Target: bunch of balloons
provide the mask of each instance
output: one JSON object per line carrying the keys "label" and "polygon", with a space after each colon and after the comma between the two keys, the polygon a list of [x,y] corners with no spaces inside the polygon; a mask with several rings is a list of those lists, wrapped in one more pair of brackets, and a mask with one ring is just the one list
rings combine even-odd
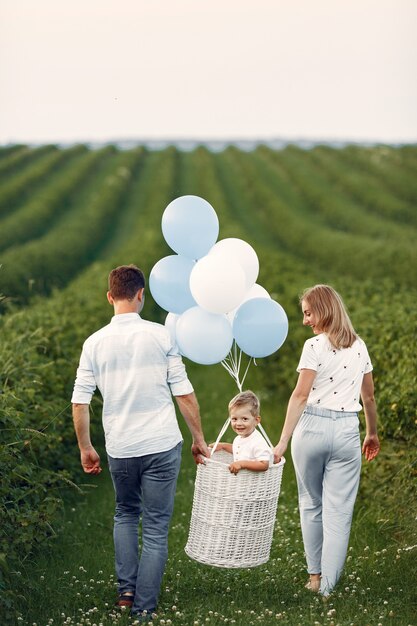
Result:
{"label": "bunch of balloons", "polygon": [[[219,220],[213,207],[201,197],[189,195],[174,199],[165,209],[162,219],[162,230],[165,240],[176,254],[166,256],[157,262],[150,273],[149,284],[153,298],[168,313],[165,323],[183,355],[195,362],[207,365],[222,362],[226,366],[234,342],[246,354],[254,358],[265,357],[278,350],[285,340],[288,332],[288,320],[285,312],[279,303],[271,299],[267,291],[256,283],[259,271],[259,262],[255,250],[245,241],[235,238],[229,238],[217,241],[219,233]],[[238,360],[232,358],[231,375],[236,374]]]}

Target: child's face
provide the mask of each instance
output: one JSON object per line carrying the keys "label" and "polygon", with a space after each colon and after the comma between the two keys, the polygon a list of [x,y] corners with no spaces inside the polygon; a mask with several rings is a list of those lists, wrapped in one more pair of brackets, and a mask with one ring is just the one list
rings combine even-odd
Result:
{"label": "child's face", "polygon": [[233,406],[230,412],[231,424],[232,429],[239,435],[245,437],[249,436],[253,432],[260,420],[260,416],[253,416],[250,410],[250,406],[248,405]]}

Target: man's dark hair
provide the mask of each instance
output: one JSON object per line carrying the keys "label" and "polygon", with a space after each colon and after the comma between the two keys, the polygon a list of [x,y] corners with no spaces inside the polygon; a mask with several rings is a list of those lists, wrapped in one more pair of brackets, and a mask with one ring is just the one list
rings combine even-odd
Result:
{"label": "man's dark hair", "polygon": [[132,264],[130,265],[122,265],[112,270],[109,275],[108,283],[110,293],[114,300],[132,300],[140,289],[145,287],[145,278],[143,273],[139,268]]}

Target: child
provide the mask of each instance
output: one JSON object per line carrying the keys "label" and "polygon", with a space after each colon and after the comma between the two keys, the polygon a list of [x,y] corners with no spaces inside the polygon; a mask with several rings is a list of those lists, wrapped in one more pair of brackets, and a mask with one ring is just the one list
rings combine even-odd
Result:
{"label": "child", "polygon": [[238,394],[229,402],[228,408],[231,421],[231,427],[238,434],[232,444],[219,442],[216,450],[225,450],[226,452],[233,453],[233,461],[229,467],[231,473],[236,474],[242,469],[246,469],[257,472],[266,471],[269,467],[272,456],[271,450],[268,444],[256,428],[261,419],[259,414],[260,406],[260,402],[256,395],[251,391],[246,391]]}

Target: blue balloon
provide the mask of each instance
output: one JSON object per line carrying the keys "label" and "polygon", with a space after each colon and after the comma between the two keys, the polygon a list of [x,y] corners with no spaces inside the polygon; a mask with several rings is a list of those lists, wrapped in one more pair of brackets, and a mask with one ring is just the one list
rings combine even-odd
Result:
{"label": "blue balloon", "polygon": [[189,285],[190,274],[195,264],[195,262],[187,258],[176,255],[170,255],[159,260],[155,265],[151,271],[149,279],[149,287],[152,295],[157,304],[167,311],[178,314],[182,313],[191,307],[197,306],[191,293]]}
{"label": "blue balloon", "polygon": [[180,316],[176,325],[176,337],[178,346],[182,355],[199,364],[208,365],[221,362],[228,355],[233,343],[232,329],[227,317],[223,314],[213,314],[197,306],[188,310]]}
{"label": "blue balloon", "polygon": [[243,303],[238,309],[233,322],[233,334],[236,342],[242,351],[252,357],[257,358],[266,357],[279,349],[286,339],[288,332],[288,319],[284,310],[280,304],[273,300],[264,298],[254,298]]}
{"label": "blue balloon", "polygon": [[199,196],[187,195],[174,199],[166,208],[162,217],[162,232],[167,243],[175,252],[188,258],[196,260],[206,255],[215,243],[219,233],[219,222],[216,212],[208,202]]}

